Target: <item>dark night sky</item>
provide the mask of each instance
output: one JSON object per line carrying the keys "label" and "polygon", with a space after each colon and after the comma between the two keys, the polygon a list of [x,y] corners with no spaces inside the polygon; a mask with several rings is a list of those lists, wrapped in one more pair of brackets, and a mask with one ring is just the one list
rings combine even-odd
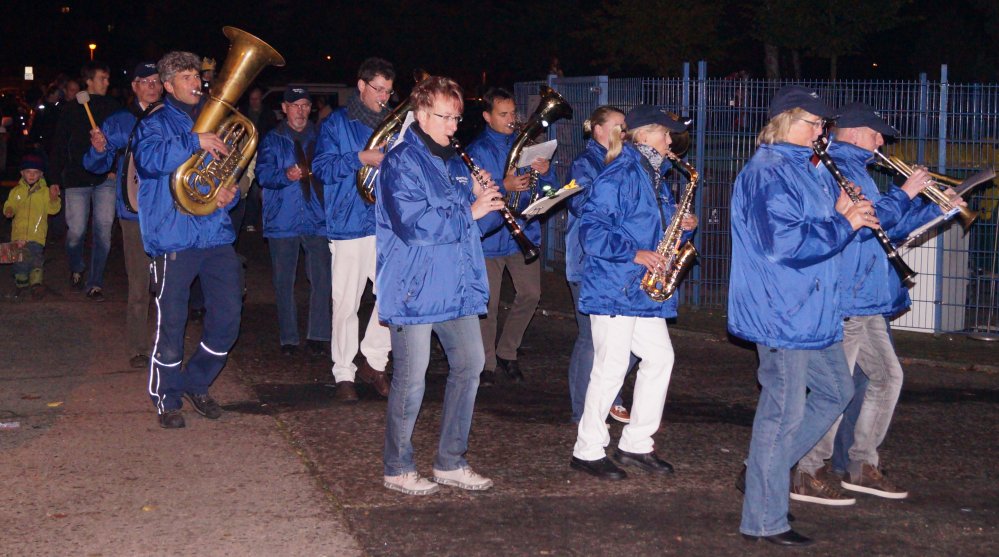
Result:
{"label": "dark night sky", "polygon": [[[110,63],[115,71],[130,69],[139,59],[154,59],[168,50],[182,49],[223,59],[228,44],[221,32],[222,25],[234,25],[257,35],[279,50],[289,62],[287,68],[266,70],[259,79],[273,83],[289,81],[352,81],[360,61],[373,54],[394,61],[403,82],[415,66],[454,77],[467,87],[479,85],[484,71],[489,84],[511,85],[514,81],[542,78],[552,56],[558,56],[566,75],[608,74],[608,69],[592,62],[600,56],[572,33],[580,26],[580,16],[600,4],[598,0],[537,0],[532,2],[368,0],[364,2],[265,0],[236,2],[217,0],[171,0],[156,2],[18,0],[7,3],[1,29],[0,74],[5,84],[20,85],[24,65],[34,65],[38,81],[51,80],[59,70],[75,75],[88,56],[87,43],[98,43],[97,58]],[[946,18],[940,17],[938,2],[915,0],[905,10],[909,22],[892,33],[870,38],[862,53],[840,61],[840,78],[914,79],[921,70],[936,78],[941,62],[949,62],[951,81],[996,81],[995,28],[976,11],[976,0],[950,1]],[[762,77],[762,45],[749,37],[748,2],[722,0],[730,4],[720,28],[732,42],[721,59],[708,59],[710,74],[718,77],[740,69]],[[804,59],[804,77],[823,78],[828,70],[828,60]],[[613,76],[650,75],[650,71],[625,67]],[[622,40],[630,40],[626,29],[619,31]]]}

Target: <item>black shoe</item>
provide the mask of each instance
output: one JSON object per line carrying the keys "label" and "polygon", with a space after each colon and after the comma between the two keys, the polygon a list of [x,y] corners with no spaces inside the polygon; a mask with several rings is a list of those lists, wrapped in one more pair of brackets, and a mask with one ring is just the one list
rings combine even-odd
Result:
{"label": "black shoe", "polygon": [[664,474],[672,474],[674,470],[671,464],[661,459],[653,452],[642,454],[631,453],[623,451],[619,449],[615,449],[613,456],[614,460],[619,464],[623,466],[636,466],[648,472]]}
{"label": "black shoe", "polygon": [[285,344],[281,345],[280,352],[282,356],[294,356],[297,352],[298,346],[289,344]]}
{"label": "black shoe", "polygon": [[148,367],[150,361],[149,357],[143,354],[137,354],[129,359],[129,364],[131,368],[143,368]]}
{"label": "black shoe", "polygon": [[497,357],[496,359],[498,367],[505,373],[506,378],[515,383],[523,381],[524,377],[519,368],[517,360],[508,360]]}
{"label": "black shoe", "polygon": [[161,428],[170,429],[177,429],[185,427],[185,421],[180,409],[174,409],[165,411],[159,414],[158,417],[159,424]]}
{"label": "black shoe", "polygon": [[792,529],[782,533],[768,536],[755,536],[744,534],[741,535],[748,541],[755,542],[761,539],[776,545],[785,546],[797,546],[799,547],[812,545],[815,541],[810,538],[803,536]]}
{"label": "black shoe", "polygon": [[493,386],[495,383],[495,372],[491,370],[483,370],[480,375],[480,379],[479,386],[484,387]]}
{"label": "black shoe", "polygon": [[322,357],[328,355],[328,348],[330,344],[330,341],[311,340],[307,340],[306,345],[309,355],[316,357]]}
{"label": "black shoe", "polygon": [[223,412],[218,403],[208,394],[200,394],[185,393],[184,396],[192,405],[197,412],[208,419],[216,419],[220,418]]}
{"label": "black shoe", "polygon": [[[735,487],[740,493],[745,494],[746,484],[746,467],[744,464],[735,482]],[[787,515],[787,522],[794,522],[796,518],[792,513],[788,512]]]}
{"label": "black shoe", "polygon": [[206,311],[203,307],[199,309],[191,309],[189,312],[189,321],[192,323],[199,323],[203,322]]}
{"label": "black shoe", "polygon": [[573,456],[570,462],[570,467],[576,470],[588,473],[601,479],[612,480],[622,480],[626,478],[627,474],[613,463],[610,459],[606,457],[593,461],[586,461]]}

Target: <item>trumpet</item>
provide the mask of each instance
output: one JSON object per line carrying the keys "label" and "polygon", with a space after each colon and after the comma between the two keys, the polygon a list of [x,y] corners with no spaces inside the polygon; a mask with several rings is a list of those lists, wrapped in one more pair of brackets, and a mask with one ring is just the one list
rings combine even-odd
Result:
{"label": "trumpet", "polygon": [[[946,193],[947,187],[961,184],[960,180],[941,174],[927,172],[933,181],[919,193],[940,207],[944,213],[950,215],[957,214],[966,232],[977,218],[979,213],[954,202]],[[877,164],[907,178],[914,172],[913,168],[896,156],[887,156],[876,149],[874,153],[877,160]]]}

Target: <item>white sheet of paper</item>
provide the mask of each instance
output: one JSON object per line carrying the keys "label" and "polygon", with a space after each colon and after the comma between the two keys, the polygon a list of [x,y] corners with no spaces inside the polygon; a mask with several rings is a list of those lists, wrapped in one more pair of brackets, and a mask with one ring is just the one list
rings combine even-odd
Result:
{"label": "white sheet of paper", "polygon": [[557,148],[557,140],[553,139],[545,142],[525,147],[522,151],[519,159],[517,162],[517,168],[524,168],[530,166],[534,161],[539,159],[550,160]]}

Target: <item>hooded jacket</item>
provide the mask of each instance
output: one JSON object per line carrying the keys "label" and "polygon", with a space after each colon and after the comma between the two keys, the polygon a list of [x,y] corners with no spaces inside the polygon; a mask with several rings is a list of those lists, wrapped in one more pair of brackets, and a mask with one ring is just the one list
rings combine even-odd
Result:
{"label": "hooded jacket", "polygon": [[138,118],[142,113],[142,109],[134,104],[125,109],[118,110],[106,119],[101,125],[101,130],[107,141],[103,154],[98,152],[91,146],[84,155],[82,163],[87,171],[96,174],[106,174],[114,167],[117,176],[116,189],[116,212],[119,219],[138,221],[138,214],[132,212],[126,208],[120,185],[124,177],[124,167],[125,159],[122,155]]}
{"label": "hooded jacket", "polygon": [[[883,249],[869,228],[861,228],[843,250],[840,280],[840,305],[843,316],[894,315],[911,305],[908,289],[903,286],[899,277],[889,262]],[[845,142],[833,141],[829,148],[829,155],[846,178],[860,187],[864,196],[874,204],[876,213],[882,227],[893,240],[906,237],[912,230],[941,214],[939,207],[918,197],[912,200],[900,188],[893,186],[883,195],[866,169],[873,161],[873,154],[865,149]],[[823,168],[822,177],[836,186],[835,179]]]}
{"label": "hooded jacket", "polygon": [[234,243],[235,235],[228,211],[240,200],[237,194],[227,207],[218,208],[206,216],[189,216],[175,206],[171,186],[173,172],[201,148],[198,135],[192,131],[194,122],[189,115],[180,108],[172,95],[167,95],[164,107],[144,119],[137,130],[135,160],[138,177],[142,185],[138,194],[140,229],[146,253],[152,257],[194,248],[204,249]]}
{"label": "hooded jacket", "polygon": [[[676,211],[674,200],[668,188],[661,187],[654,193],[653,168],[638,150],[626,143],[621,152],[595,179],[585,201],[579,226],[582,245],[585,254],[584,273],[579,301],[580,312],[589,314],[671,318],[677,316],[677,296],[661,303],[653,300],[639,287],[647,268],[633,261],[637,250],[655,250],[664,235],[663,218],[668,226]],[[659,172],[666,172],[671,166],[665,160]],[[683,239],[690,237],[691,232],[684,232]]]}
{"label": "hooded jacket", "polygon": [[[265,137],[258,152],[255,172],[256,178],[262,189],[264,236],[270,238],[284,238],[302,236],[326,236],[326,218],[323,206],[311,191],[306,201],[300,182],[288,180],[285,170],[298,163],[295,152],[293,133],[286,121],[282,123]],[[308,121],[303,133],[302,149],[308,154],[317,139],[317,127]]]}
{"label": "hooded jacket", "polygon": [[[507,193],[503,184],[506,160],[517,134],[502,134],[487,126],[484,130],[468,147],[467,151],[477,165],[490,173],[503,195]],[[520,248],[505,226],[498,226],[487,231],[482,240],[485,257],[501,257],[520,253]],[[526,223],[521,219],[517,219],[527,238],[536,245],[541,245],[541,227],[539,218]],[[557,181],[553,164],[548,173],[540,176],[538,185],[539,189],[546,183],[558,190]],[[530,203],[530,192],[521,192],[517,212],[525,209]]]}
{"label": "hooded jacket", "polygon": [[732,260],[728,307],[728,329],[734,335],[752,342],[778,349],[820,349],[842,340],[842,329],[838,287],[842,251],[855,234],[849,221],[834,209],[840,188],[821,178],[821,171],[810,161],[813,151],[809,148],[785,143],[761,145],[736,178],[731,203]]}
{"label": "hooded jacket", "polygon": [[355,239],[373,235],[375,231],[374,216],[374,206],[361,199],[356,187],[356,173],[363,165],[358,157],[374,130],[358,120],[350,119],[345,107],[336,111],[321,124],[312,171],[324,185],[325,208],[327,237],[332,240],[342,240]]}
{"label": "hooded jacket", "polygon": [[44,178],[39,179],[34,186],[29,186],[23,177],[10,192],[3,208],[5,215],[9,208],[13,211],[11,235],[11,241],[29,241],[45,245],[48,225],[48,216],[57,214],[61,207],[61,200],[58,196],[54,200],[50,199],[49,188]]}
{"label": "hooded jacket", "polygon": [[385,156],[376,183],[376,230],[377,264],[376,277],[380,320],[395,325],[438,323],[466,316],[486,314],[489,291],[481,240],[481,230],[471,215],[472,194],[470,173],[457,155],[445,160],[433,154],[414,129],[418,124],[413,124],[400,142]]}

